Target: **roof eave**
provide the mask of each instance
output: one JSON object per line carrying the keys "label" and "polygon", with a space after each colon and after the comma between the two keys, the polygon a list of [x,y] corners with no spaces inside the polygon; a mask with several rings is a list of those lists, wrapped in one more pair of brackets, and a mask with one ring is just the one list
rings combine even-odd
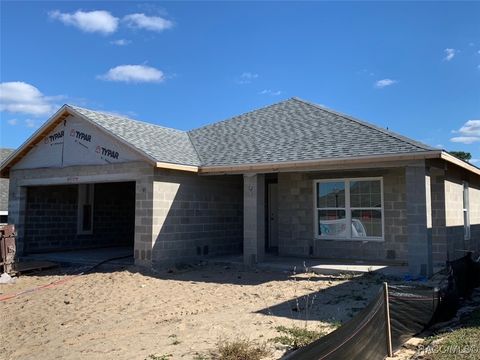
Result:
{"label": "roof eave", "polygon": [[480,176],[480,168],[477,167],[452,155],[447,152],[443,151],[441,153],[441,159],[458,166]]}
{"label": "roof eave", "polygon": [[441,158],[442,150],[434,150],[432,151],[426,151],[407,153],[403,153],[380,155],[352,157],[322,159],[294,161],[276,162],[253,164],[226,165],[216,166],[204,166],[199,168],[199,173],[206,174],[230,174],[247,173],[270,172],[284,171],[301,170],[311,168],[320,169],[332,166],[339,168],[342,167],[347,168],[356,165],[363,165],[374,162],[377,163],[391,163],[401,161],[408,161]]}
{"label": "roof eave", "polygon": [[198,166],[190,165],[179,164],[163,162],[156,162],[155,166],[158,168],[172,170],[176,170],[190,172],[197,173],[199,172],[199,168]]}

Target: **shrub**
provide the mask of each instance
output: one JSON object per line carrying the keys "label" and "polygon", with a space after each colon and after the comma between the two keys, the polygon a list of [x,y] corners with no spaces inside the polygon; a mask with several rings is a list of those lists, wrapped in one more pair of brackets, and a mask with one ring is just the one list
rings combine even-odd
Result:
{"label": "shrub", "polygon": [[256,344],[251,341],[244,339],[239,340],[229,341],[222,341],[217,344],[217,348],[211,352],[212,359],[217,360],[259,360],[269,355],[270,353],[265,343],[260,345]]}
{"label": "shrub", "polygon": [[279,332],[283,334],[283,335],[273,338],[272,341],[276,342],[286,346],[290,349],[294,350],[305,346],[326,335],[326,331],[321,331],[309,330],[306,328],[296,326],[288,327],[283,326],[279,326],[275,328]]}

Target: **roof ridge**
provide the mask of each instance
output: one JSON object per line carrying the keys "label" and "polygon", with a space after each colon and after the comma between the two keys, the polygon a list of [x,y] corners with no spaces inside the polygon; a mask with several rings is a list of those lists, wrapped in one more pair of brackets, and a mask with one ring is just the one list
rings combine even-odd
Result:
{"label": "roof ridge", "polygon": [[340,112],[319,105],[302,99],[297,97],[291,97],[292,100],[298,101],[321,110],[331,113],[335,115],[340,116],[348,120],[353,121],[363,126],[365,126],[401,141],[408,143],[411,145],[421,148],[428,151],[433,150],[437,150],[430,146],[396,133],[392,131],[381,128],[375,125],[370,123]]}
{"label": "roof ridge", "polygon": [[230,121],[257,111],[267,109],[269,108],[291,100],[291,98],[283,100],[266,106],[256,108],[237,115],[232,116],[220,121],[215,122],[198,127],[187,131],[187,133],[193,132],[207,127],[215,125],[224,123]]}
{"label": "roof ridge", "polygon": [[187,133],[187,131],[182,130],[164,126],[160,125],[154,123],[130,118],[126,116],[116,114],[103,111],[94,110],[70,104],[64,104],[68,107],[70,107],[74,109],[80,109],[97,113],[114,117],[121,119],[123,119],[134,122],[151,126],[183,133]]}

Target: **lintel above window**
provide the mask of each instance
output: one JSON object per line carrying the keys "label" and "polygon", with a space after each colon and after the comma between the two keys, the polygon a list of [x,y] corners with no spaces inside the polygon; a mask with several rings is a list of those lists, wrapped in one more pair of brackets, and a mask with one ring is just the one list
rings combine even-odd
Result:
{"label": "lintel above window", "polygon": [[383,178],[347,178],[345,179],[314,180],[314,215],[315,237],[319,239],[360,240],[384,241],[384,233]]}

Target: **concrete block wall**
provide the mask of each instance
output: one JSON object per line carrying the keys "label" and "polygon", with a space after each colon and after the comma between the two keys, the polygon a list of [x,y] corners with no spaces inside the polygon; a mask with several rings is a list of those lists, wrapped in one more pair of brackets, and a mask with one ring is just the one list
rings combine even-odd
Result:
{"label": "concrete block wall", "polygon": [[311,174],[299,172],[294,172],[290,173],[278,173],[278,247],[279,255],[308,256],[310,252],[310,247],[314,247],[313,236],[313,186]]}
{"label": "concrete block wall", "polygon": [[236,253],[240,254],[243,240],[243,180],[241,176],[202,176],[186,172],[156,169],[153,187],[153,210],[151,239],[153,243],[152,256],[152,266],[157,267],[163,267],[167,265],[184,261],[189,261],[206,256]]}
{"label": "concrete block wall", "polygon": [[431,180],[429,170],[424,161],[419,163],[410,165],[405,168],[406,192],[406,212],[408,243],[408,258],[409,273],[413,275],[419,275],[428,277],[432,275],[433,271],[432,248],[432,235]]}
{"label": "concrete block wall", "polygon": [[153,177],[153,166],[144,162],[129,162],[131,163],[96,165],[73,166],[62,168],[24,169],[11,170],[10,175],[9,204],[9,221],[17,226],[17,248],[20,256],[22,255],[25,242],[25,221],[27,198],[27,188],[31,186],[50,185],[69,185],[83,183],[96,183],[118,181],[135,181],[135,196],[136,200],[135,211],[135,235],[134,254],[136,263],[142,265],[149,266],[151,262],[152,242],[152,219]]}
{"label": "concrete block wall", "polygon": [[[480,249],[480,181],[479,177],[469,173],[455,166],[450,166],[446,171],[445,188],[446,226],[448,249],[448,255],[451,261],[464,256],[467,251],[473,251],[478,253]],[[470,222],[471,236],[470,240],[464,240],[464,233],[463,196],[463,181],[467,181],[469,185],[470,211]]]}
{"label": "concrete block wall", "polygon": [[135,200],[134,183],[99,183],[94,185],[93,230],[92,234],[77,234],[78,218],[78,185],[27,186],[27,194],[25,224],[25,236],[24,249],[25,253],[29,253],[113,246],[133,246],[134,228]]}
{"label": "concrete block wall", "polygon": [[[340,172],[278,173],[279,239],[279,255],[309,256],[313,250],[312,255],[316,257],[340,259],[384,260],[405,261],[407,257],[406,202],[404,167],[379,170],[345,171]],[[384,207],[385,241],[320,240],[314,238],[314,188],[313,181],[316,179],[364,177],[379,177],[383,177],[384,195]]]}
{"label": "concrete block wall", "polygon": [[27,188],[27,193],[25,235],[24,251],[26,254],[40,252],[88,247],[89,243],[89,236],[77,236],[77,209],[78,185],[58,185],[54,186],[35,186]]}

